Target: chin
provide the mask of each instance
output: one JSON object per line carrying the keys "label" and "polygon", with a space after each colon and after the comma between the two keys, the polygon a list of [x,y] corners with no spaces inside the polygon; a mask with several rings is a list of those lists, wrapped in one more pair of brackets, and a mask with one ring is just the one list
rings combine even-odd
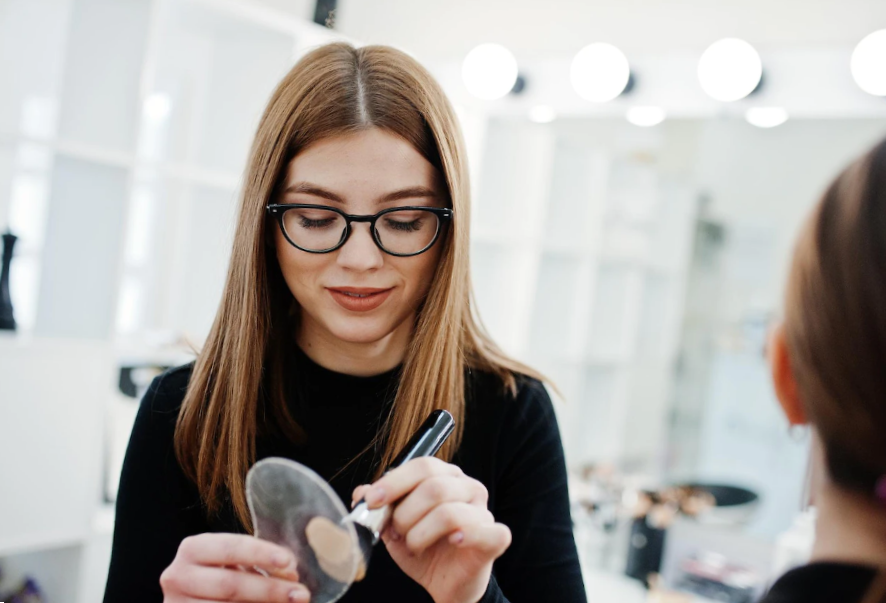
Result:
{"label": "chin", "polygon": [[381,321],[361,319],[354,320],[345,320],[333,325],[328,326],[330,332],[338,339],[345,342],[355,344],[370,344],[375,343],[383,339],[389,335],[396,329],[396,325],[388,324],[387,321]]}

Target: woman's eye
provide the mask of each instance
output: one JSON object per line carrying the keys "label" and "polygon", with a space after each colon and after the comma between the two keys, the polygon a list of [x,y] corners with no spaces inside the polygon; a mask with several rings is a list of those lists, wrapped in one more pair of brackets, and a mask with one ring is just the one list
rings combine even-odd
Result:
{"label": "woman's eye", "polygon": [[327,218],[313,219],[303,216],[299,217],[299,223],[301,227],[309,229],[323,228],[328,226],[335,222],[335,218]]}
{"label": "woman's eye", "polygon": [[410,221],[401,221],[390,219],[386,220],[387,226],[393,230],[408,232],[413,232],[421,229],[422,220],[418,219]]}

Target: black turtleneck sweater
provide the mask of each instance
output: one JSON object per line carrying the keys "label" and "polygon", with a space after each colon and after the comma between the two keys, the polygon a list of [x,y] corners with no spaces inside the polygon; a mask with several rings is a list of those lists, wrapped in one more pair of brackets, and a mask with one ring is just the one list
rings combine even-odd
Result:
{"label": "black turtleneck sweater", "polygon": [[877,571],[874,567],[850,564],[823,562],[817,562],[793,569],[779,578],[759,603],[859,603],[863,601],[876,576]]}
{"label": "black turtleneck sweater", "polygon": [[[516,397],[507,394],[497,377],[472,371],[467,377],[464,438],[453,462],[488,488],[490,512],[512,530],[512,545],[496,563],[483,603],[555,601],[559,603],[584,603],[586,599],[572,531],[563,450],[551,401],[540,382],[521,377]],[[163,598],[159,584],[160,573],[171,563],[183,538],[205,532],[244,532],[228,504],[219,516],[207,517],[193,483],[184,474],[175,457],[173,443],[175,424],[191,372],[191,365],[171,370],[153,381],[140,406],[125,459],[118,496],[112,556],[104,603],[160,603]],[[286,392],[290,412],[307,434],[306,442],[298,445],[278,437],[262,436],[257,441],[257,457],[283,456],[307,465],[330,482],[347,507],[355,486],[370,482],[374,467],[371,453],[344,467],[370,443],[390,408],[398,383],[398,370],[367,378],[350,376],[324,369],[297,349],[291,359],[293,379]],[[341,600],[345,603],[376,602],[431,603],[431,596],[399,569],[380,542],[373,554],[366,578],[353,586]]]}

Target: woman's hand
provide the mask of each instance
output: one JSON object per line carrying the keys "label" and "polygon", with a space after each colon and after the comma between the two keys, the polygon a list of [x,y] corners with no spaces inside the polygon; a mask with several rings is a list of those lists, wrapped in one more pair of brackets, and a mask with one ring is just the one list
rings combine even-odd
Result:
{"label": "woman's hand", "polygon": [[510,529],[497,522],[487,508],[488,492],[481,483],[465,475],[460,468],[432,457],[413,459],[386,474],[371,486],[360,486],[354,492],[354,501],[365,499],[370,508],[376,508],[397,500],[390,523],[382,536],[391,557],[406,574],[424,587],[437,603],[475,603],[483,597],[490,579],[493,561],[505,551],[511,542]]}
{"label": "woman's hand", "polygon": [[207,533],[187,538],[181,543],[174,561],[161,575],[160,582],[164,595],[164,603],[214,602],[219,603],[308,603],[310,596],[307,588],[299,583],[295,557],[291,551],[275,544],[245,535]]}

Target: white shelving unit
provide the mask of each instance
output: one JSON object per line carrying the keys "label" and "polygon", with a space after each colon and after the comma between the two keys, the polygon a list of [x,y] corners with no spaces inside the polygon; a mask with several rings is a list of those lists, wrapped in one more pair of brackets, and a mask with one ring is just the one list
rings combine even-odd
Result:
{"label": "white shelving unit", "polygon": [[484,126],[485,143],[476,195],[473,259],[478,308],[494,338],[513,354],[546,372],[556,383],[564,399],[557,405],[568,461],[573,467],[588,462],[614,462],[654,472],[664,441],[665,414],[681,316],[682,298],[696,209],[695,192],[661,167],[656,156],[666,151],[667,140],[632,136],[631,126],[605,122],[582,133],[582,121],[537,125],[520,118],[492,118]]}
{"label": "white shelving unit", "polygon": [[250,0],[8,0],[0,8],[0,229],[8,225],[20,238],[13,267],[12,289],[20,334],[0,340],[0,422],[4,427],[0,471],[6,495],[0,503],[0,563],[6,575],[0,592],[27,573],[40,581],[50,602],[94,603],[102,599],[113,524],[113,509],[102,503],[103,425],[114,396],[113,384],[121,358],[146,355],[147,343],[186,334],[198,343],[209,329],[226,271],[239,185],[253,133],[272,89],[300,55],[310,48],[342,37],[310,22],[314,3]]}

